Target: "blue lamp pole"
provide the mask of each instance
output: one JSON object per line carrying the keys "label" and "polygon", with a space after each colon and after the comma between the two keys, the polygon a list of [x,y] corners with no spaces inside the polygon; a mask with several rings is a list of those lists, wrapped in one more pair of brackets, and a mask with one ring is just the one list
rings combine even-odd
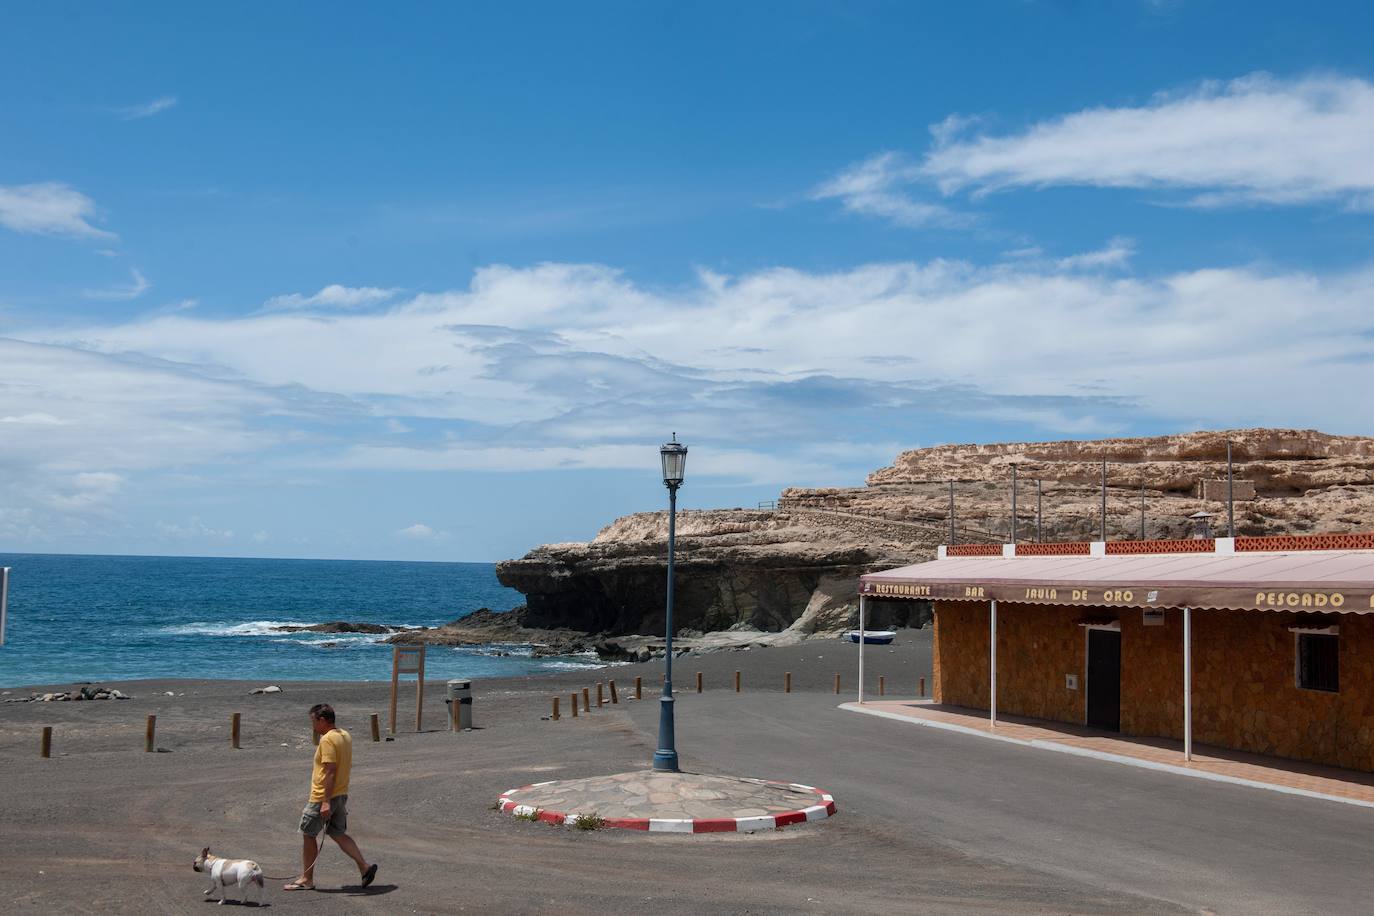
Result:
{"label": "blue lamp pole", "polygon": [[668,539],[666,608],[665,681],[661,700],[658,745],[653,760],[653,769],[658,771],[679,772],[678,755],[675,747],[674,700],[672,694],[673,618],[676,493],[684,478],[687,447],[677,442],[674,432],[672,442],[662,445],[660,451],[664,484],[668,488],[670,505]]}

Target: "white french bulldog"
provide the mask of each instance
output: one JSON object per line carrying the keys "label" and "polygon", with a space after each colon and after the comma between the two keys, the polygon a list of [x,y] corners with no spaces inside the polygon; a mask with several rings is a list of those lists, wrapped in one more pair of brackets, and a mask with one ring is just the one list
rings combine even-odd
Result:
{"label": "white french bulldog", "polygon": [[210,855],[209,847],[205,847],[193,863],[193,871],[208,874],[211,884],[202,894],[208,897],[218,888],[224,888],[218,903],[222,905],[225,901],[229,885],[237,885],[239,892],[239,902],[246,902],[247,889],[254,884],[259,888],[259,904],[264,890],[264,878],[263,871],[256,862],[249,860],[233,860]]}

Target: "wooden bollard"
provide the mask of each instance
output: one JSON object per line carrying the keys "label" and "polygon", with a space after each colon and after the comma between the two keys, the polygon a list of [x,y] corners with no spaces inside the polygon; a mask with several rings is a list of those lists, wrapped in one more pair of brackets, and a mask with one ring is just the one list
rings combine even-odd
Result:
{"label": "wooden bollard", "polygon": [[734,682],[735,692],[740,694],[741,690],[741,671],[737,670],[735,672]]}
{"label": "wooden bollard", "polygon": [[590,711],[590,688],[584,687],[582,689],[583,711],[589,713]]}
{"label": "wooden bollard", "polygon": [[703,692],[703,672],[696,672],[696,692],[700,694]]}
{"label": "wooden bollard", "polygon": [[879,680],[879,696],[885,695],[885,677],[880,675]]}
{"label": "wooden bollard", "polygon": [[380,742],[380,732],[379,715],[375,713],[370,715],[370,726],[371,740],[374,742]]}
{"label": "wooden bollard", "polygon": [[604,705],[604,686],[602,682],[597,682],[597,698],[596,702],[597,708],[602,708]]}
{"label": "wooden bollard", "polygon": [[570,706],[572,717],[579,717],[578,702],[577,692],[570,693]]}
{"label": "wooden bollard", "polygon": [[49,758],[51,749],[52,727],[46,725],[42,730],[40,746],[40,754],[42,758]]}
{"label": "wooden bollard", "polygon": [[156,715],[149,714],[146,719],[145,742],[145,752],[153,752],[155,741]]}
{"label": "wooden bollard", "polygon": [[236,712],[231,715],[231,748],[236,749],[240,749],[240,736],[241,714]]}
{"label": "wooden bollard", "polygon": [[923,698],[926,696],[925,689],[925,678],[921,677],[919,680],[919,696]]}
{"label": "wooden bollard", "polygon": [[610,700],[612,704],[618,704],[618,694],[616,684],[613,678],[608,681],[610,696]]}
{"label": "wooden bollard", "polygon": [[560,698],[555,695],[552,699],[552,713],[551,718],[554,722],[560,720]]}
{"label": "wooden bollard", "polygon": [[792,673],[789,671],[785,673],[785,692],[789,694],[792,690]]}
{"label": "wooden bollard", "polygon": [[837,696],[841,690],[841,676],[838,672],[834,676],[834,692]]}
{"label": "wooden bollard", "polygon": [[460,704],[457,700],[448,702],[451,732],[460,732]]}
{"label": "wooden bollard", "polygon": [[642,700],[642,676],[635,676],[635,700]]}

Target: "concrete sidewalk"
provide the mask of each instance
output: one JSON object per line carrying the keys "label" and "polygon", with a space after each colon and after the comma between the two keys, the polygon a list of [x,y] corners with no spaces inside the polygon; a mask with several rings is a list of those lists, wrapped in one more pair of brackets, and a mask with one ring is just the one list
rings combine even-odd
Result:
{"label": "concrete sidewalk", "polygon": [[1374,774],[1195,744],[1191,761],[1184,759],[1182,741],[1162,738],[1137,738],[1074,725],[1000,714],[995,729],[986,711],[939,704],[925,700],[883,700],[841,704],[841,709],[939,729],[1188,776],[1374,808]]}

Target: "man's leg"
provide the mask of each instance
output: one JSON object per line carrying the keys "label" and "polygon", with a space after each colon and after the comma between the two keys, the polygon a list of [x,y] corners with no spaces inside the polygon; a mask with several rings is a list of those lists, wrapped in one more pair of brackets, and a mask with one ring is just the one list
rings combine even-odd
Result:
{"label": "man's leg", "polygon": [[303,866],[301,876],[298,882],[308,885],[314,885],[313,871],[315,863],[318,857],[319,848],[317,838],[307,834],[303,834],[303,856],[302,860]]}
{"label": "man's leg", "polygon": [[368,864],[362,855],[355,841],[345,833],[331,836],[339,848],[353,860],[359,869],[360,876],[366,872]]}
{"label": "man's leg", "polygon": [[298,829],[303,838],[302,857],[302,871],[299,877],[286,885],[284,889],[289,890],[301,889],[303,887],[313,887],[314,883],[313,873],[315,863],[321,848],[317,836],[324,825],[320,817],[317,803],[306,804],[302,813]]}

